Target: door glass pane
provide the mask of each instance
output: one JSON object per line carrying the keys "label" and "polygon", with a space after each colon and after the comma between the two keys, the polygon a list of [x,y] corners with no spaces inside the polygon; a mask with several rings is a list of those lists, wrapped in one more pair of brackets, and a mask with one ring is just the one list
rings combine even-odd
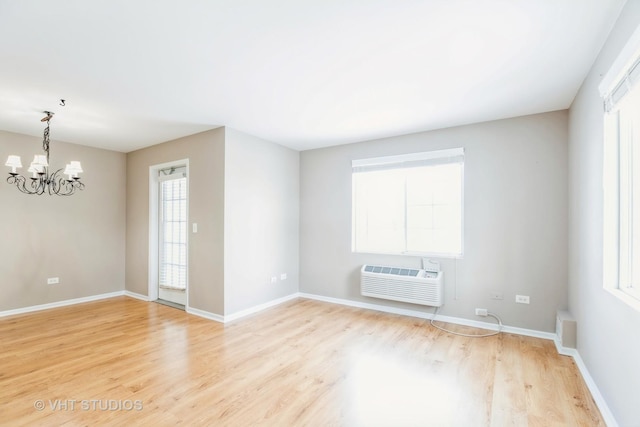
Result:
{"label": "door glass pane", "polygon": [[187,187],[185,177],[160,181],[160,235],[161,239],[160,246],[160,270],[159,274],[160,286],[182,289],[186,289],[187,235]]}

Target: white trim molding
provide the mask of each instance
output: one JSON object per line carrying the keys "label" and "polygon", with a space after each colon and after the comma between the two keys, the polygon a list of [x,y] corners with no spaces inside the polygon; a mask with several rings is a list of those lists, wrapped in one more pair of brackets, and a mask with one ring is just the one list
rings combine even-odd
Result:
{"label": "white trim molding", "polygon": [[129,297],[148,302],[151,301],[149,297],[148,296],[133,292],[125,290],[124,293],[124,295]]}
{"label": "white trim molding", "polygon": [[605,423],[609,427],[617,427],[620,425],[617,422],[595,382],[591,376],[586,366],[579,353],[575,348],[562,347],[560,340],[556,337],[554,341],[557,350],[559,354],[573,358],[600,412]]}
{"label": "white trim molding", "polygon": [[245,317],[250,315],[267,309],[280,304],[296,299],[300,296],[299,293],[294,293],[259,305],[243,310],[237,312],[229,315],[224,316],[224,321],[225,323]]}
{"label": "white trim molding", "polygon": [[620,427],[617,422],[606,401],[602,395],[594,380],[591,376],[587,368],[578,351],[573,349],[569,349],[572,350],[570,355],[574,360],[599,410],[605,423],[609,427]]}
{"label": "white trim molding", "polygon": [[206,319],[212,320],[217,322],[224,323],[224,316],[223,316],[209,312],[204,310],[198,309],[191,307],[185,307],[185,311],[189,314],[195,315]]}
{"label": "white trim molding", "polygon": [[[299,293],[299,297],[354,307],[414,317],[431,320],[433,317],[433,313],[399,308],[381,305],[349,300],[322,296],[313,294]],[[459,325],[475,327],[490,330],[498,330],[498,325],[494,323],[484,322],[455,317],[446,316],[438,314],[435,320]],[[555,336],[553,333],[539,331],[509,326],[503,325],[502,332],[545,339],[549,340],[553,340]]]}
{"label": "white trim molding", "polygon": [[114,292],[66,300],[43,304],[32,306],[9,310],[4,311],[0,311],[0,317],[3,317],[33,312],[45,310],[88,302],[111,298],[125,295],[125,291],[117,291]]}
{"label": "white trim molding", "polygon": [[245,309],[229,315],[220,315],[203,310],[190,307],[186,307],[186,312],[204,318],[222,323],[226,323],[243,318],[275,306],[299,298],[299,293],[295,293]]}

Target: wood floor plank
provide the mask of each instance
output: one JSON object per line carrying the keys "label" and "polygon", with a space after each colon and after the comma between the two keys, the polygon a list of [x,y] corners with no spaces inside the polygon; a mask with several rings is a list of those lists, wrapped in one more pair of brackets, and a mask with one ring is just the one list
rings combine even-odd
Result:
{"label": "wood floor plank", "polygon": [[[605,426],[572,358],[557,355],[551,341],[507,334],[486,338],[465,338],[435,329],[424,320],[302,299],[295,300],[225,325],[187,314],[173,308],[124,297],[3,318],[0,324],[0,425],[105,425],[336,426],[553,426]],[[447,325],[468,333],[473,329]]]}

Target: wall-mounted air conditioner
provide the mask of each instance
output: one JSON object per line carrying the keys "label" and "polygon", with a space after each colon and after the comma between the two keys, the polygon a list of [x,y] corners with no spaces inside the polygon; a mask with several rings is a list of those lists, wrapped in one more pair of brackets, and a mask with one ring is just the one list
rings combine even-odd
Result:
{"label": "wall-mounted air conditioner", "polygon": [[443,305],[443,272],[439,270],[439,265],[436,271],[420,269],[371,265],[364,265],[361,270],[361,294],[365,296],[424,305],[439,307]]}

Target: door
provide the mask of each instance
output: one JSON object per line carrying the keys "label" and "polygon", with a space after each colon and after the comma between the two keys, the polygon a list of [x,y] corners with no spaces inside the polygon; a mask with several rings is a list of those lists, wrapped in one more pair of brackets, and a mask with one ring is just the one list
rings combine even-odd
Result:
{"label": "door", "polygon": [[187,232],[188,222],[187,214],[188,198],[188,189],[186,173],[186,167],[181,166],[159,170],[158,183],[159,208],[158,253],[158,294],[160,302],[169,302],[183,307],[187,304],[186,295],[187,286],[188,256]]}

